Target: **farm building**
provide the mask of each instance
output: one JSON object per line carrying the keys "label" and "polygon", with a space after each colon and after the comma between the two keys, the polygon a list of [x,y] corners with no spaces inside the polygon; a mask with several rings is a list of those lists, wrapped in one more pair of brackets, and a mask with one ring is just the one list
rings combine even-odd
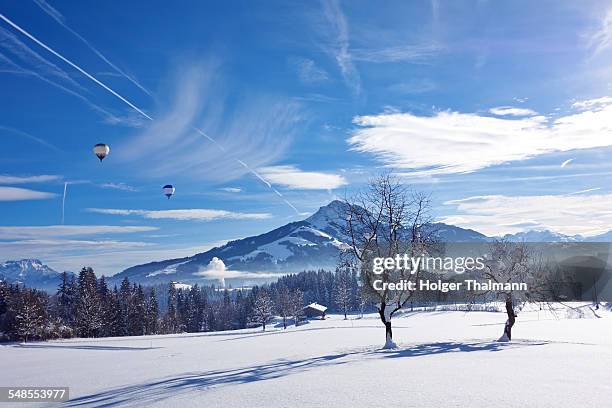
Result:
{"label": "farm building", "polygon": [[326,313],[327,307],[319,304],[315,302],[314,302],[302,308],[304,315],[308,318],[319,317],[323,320],[325,319],[325,315]]}

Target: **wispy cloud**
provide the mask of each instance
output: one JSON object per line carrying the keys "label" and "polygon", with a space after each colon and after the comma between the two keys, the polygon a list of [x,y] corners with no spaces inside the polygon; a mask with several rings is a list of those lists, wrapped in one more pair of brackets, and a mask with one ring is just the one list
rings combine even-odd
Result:
{"label": "wispy cloud", "polygon": [[425,78],[423,79],[411,79],[394,84],[388,87],[389,90],[395,92],[403,94],[419,94],[433,91],[437,89],[438,85],[433,81],[429,79]]}
{"label": "wispy cloud", "polygon": [[595,109],[576,112],[550,120],[543,116],[512,118],[482,116],[475,113],[437,112],[430,116],[419,116],[409,113],[395,113],[355,117],[354,122],[359,126],[348,140],[353,150],[371,154],[388,166],[414,171],[423,174],[465,173],[508,162],[523,160],[548,153],[600,147],[612,146],[612,103],[600,104]]}
{"label": "wispy cloud", "polygon": [[282,166],[272,166],[260,168],[257,170],[275,184],[279,184],[291,189],[302,190],[315,190],[320,189],[327,190],[331,190],[342,186],[348,184],[347,180],[341,175],[330,173],[308,171],[304,171],[294,166],[288,165]]}
{"label": "wispy cloud", "polygon": [[221,191],[229,192],[230,193],[239,193],[243,190],[241,188],[235,187],[223,187],[225,188],[220,188]]}
{"label": "wispy cloud", "polygon": [[88,211],[93,213],[128,216],[134,215],[150,219],[163,219],[205,221],[212,221],[221,219],[228,220],[258,220],[271,218],[271,215],[267,213],[246,213],[212,209],[187,209],[165,210],[139,210],[119,209],[89,208]]}
{"label": "wispy cloud", "polygon": [[158,229],[157,227],[145,226],[118,226],[96,225],[52,225],[48,226],[0,226],[0,236],[2,240],[19,239],[37,239],[99,235],[122,234],[154,231]]}
{"label": "wispy cloud", "polygon": [[612,46],[612,8],[609,8],[600,20],[599,25],[596,30],[592,31],[589,36],[588,39],[589,46],[593,49],[593,56],[596,56],[605,50],[606,50]]}
{"label": "wispy cloud", "polygon": [[329,26],[329,38],[326,50],[334,59],[340,70],[345,82],[354,94],[357,95],[361,93],[361,78],[353,62],[353,58],[350,52],[349,27],[345,16],[341,9],[340,4],[338,0],[324,0],[322,3],[324,16]]}
{"label": "wispy cloud", "polygon": [[0,186],[0,201],[20,201],[33,200],[50,199],[56,197],[56,194],[52,193],[37,191],[29,189],[13,187]]}
{"label": "wispy cloud", "polygon": [[20,249],[26,246],[36,248],[47,247],[45,248],[53,247],[57,248],[68,247],[72,250],[83,249],[114,249],[137,248],[151,246],[151,243],[130,241],[104,240],[81,240],[59,239],[26,239],[28,240],[8,241],[0,241],[0,250],[6,250],[10,248]]}
{"label": "wispy cloud", "polygon": [[54,145],[40,138],[34,136],[26,132],[21,131],[10,127],[0,126],[0,133],[9,133],[31,140],[50,149],[63,154],[63,151]]}
{"label": "wispy cloud", "polygon": [[572,108],[580,110],[599,110],[603,109],[612,104],[612,97],[605,96],[599,98],[577,101],[572,104]]}
{"label": "wispy cloud", "polygon": [[[223,101],[224,93],[220,86],[223,81],[219,64],[214,62],[193,65],[182,70],[177,86],[175,101],[171,111],[161,116],[138,135],[120,145],[116,159],[123,163],[127,163],[143,176],[167,179],[172,176],[189,174],[192,178],[220,181],[232,180],[249,173],[253,169],[280,159],[288,147],[296,130],[295,126],[301,119],[299,104],[282,97],[262,96],[238,100],[235,107],[227,111]],[[194,129],[204,128],[216,137],[213,142]]]}
{"label": "wispy cloud", "polygon": [[351,50],[354,60],[375,63],[404,62],[410,62],[415,63],[421,61],[426,61],[438,55],[442,49],[440,45],[432,43],[429,44],[400,45],[396,46],[364,48]]}
{"label": "wispy cloud", "polygon": [[125,191],[133,192],[138,191],[136,188],[122,182],[110,182],[106,183],[100,184],[100,187],[107,189],[111,189]]}
{"label": "wispy cloud", "polygon": [[290,58],[289,62],[294,68],[300,81],[306,84],[315,84],[327,81],[329,77],[328,73],[320,67],[312,59],[297,57],[293,57],[295,58]]}
{"label": "wispy cloud", "polygon": [[538,114],[535,111],[527,108],[520,108],[508,106],[499,106],[501,107],[496,107],[489,109],[489,112],[495,115],[502,116],[513,116],[517,117],[526,116],[534,116]]}
{"label": "wispy cloud", "polygon": [[519,232],[531,229],[547,229],[569,235],[581,234],[589,236],[604,233],[612,229],[612,212],[609,207],[612,200],[612,194],[591,194],[586,198],[580,194],[568,195],[505,196],[501,195],[474,196],[465,199],[448,201],[443,204],[456,207],[456,215],[444,217],[440,221],[463,227],[472,228],[488,235],[500,235]]}
{"label": "wispy cloud", "polygon": [[38,183],[54,181],[62,180],[62,177],[57,175],[44,175],[22,176],[0,175],[0,184],[15,184]]}

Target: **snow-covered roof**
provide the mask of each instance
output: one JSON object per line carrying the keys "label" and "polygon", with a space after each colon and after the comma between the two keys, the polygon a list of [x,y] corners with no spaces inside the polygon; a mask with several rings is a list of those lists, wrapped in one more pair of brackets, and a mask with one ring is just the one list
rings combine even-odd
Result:
{"label": "snow-covered roof", "polygon": [[312,303],[304,307],[304,309],[308,308],[312,308],[321,312],[325,312],[327,309],[327,307],[319,304],[315,302]]}
{"label": "snow-covered roof", "polygon": [[176,289],[183,289],[183,290],[187,289],[191,289],[192,287],[192,285],[178,282],[172,282],[173,287]]}

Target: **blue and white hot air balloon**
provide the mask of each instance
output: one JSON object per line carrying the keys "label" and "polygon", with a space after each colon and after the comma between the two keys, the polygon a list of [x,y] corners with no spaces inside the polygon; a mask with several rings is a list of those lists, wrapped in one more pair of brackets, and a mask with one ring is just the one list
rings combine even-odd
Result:
{"label": "blue and white hot air balloon", "polygon": [[168,199],[174,194],[175,190],[175,189],[172,185],[168,184],[164,186],[163,187],[163,191],[164,195],[166,195]]}

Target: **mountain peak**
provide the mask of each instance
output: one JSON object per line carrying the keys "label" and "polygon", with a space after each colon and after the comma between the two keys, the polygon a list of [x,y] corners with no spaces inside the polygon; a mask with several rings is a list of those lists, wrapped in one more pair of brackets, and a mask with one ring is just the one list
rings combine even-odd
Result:
{"label": "mountain peak", "polygon": [[13,260],[6,261],[0,264],[0,279],[10,283],[15,283],[30,287],[35,287],[54,290],[61,279],[61,274],[43,263],[38,259],[27,259]]}
{"label": "mountain peak", "polygon": [[305,221],[310,223],[314,225],[313,221],[316,222],[322,219],[342,219],[346,210],[346,203],[339,200],[332,200],[329,204],[322,206],[313,214],[305,220]]}
{"label": "mountain peak", "polygon": [[3,263],[2,263],[1,267],[4,267],[12,265],[24,268],[32,267],[38,269],[44,266],[42,262],[38,259],[32,258],[23,258],[25,259],[15,260],[8,260]]}
{"label": "mountain peak", "polygon": [[346,208],[347,204],[339,200],[333,200],[328,204],[319,208],[319,210],[305,220],[314,227],[331,235],[341,240],[343,233],[345,221]]}

